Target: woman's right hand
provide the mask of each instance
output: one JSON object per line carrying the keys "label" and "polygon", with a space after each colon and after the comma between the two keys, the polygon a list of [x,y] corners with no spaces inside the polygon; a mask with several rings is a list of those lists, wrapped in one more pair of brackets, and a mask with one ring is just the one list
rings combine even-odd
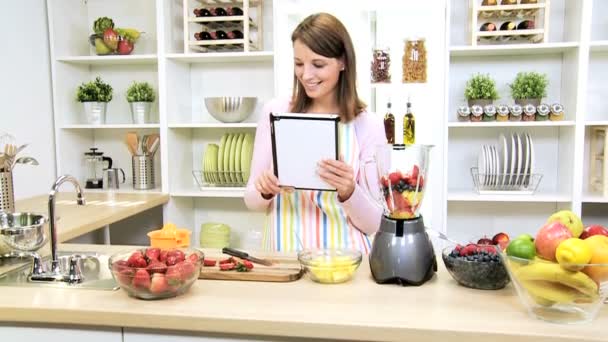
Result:
{"label": "woman's right hand", "polygon": [[277,178],[274,174],[272,170],[267,170],[262,173],[259,176],[255,181],[255,186],[257,191],[261,194],[264,199],[270,199],[276,195],[276,194],[280,193],[281,189],[279,186],[279,182]]}

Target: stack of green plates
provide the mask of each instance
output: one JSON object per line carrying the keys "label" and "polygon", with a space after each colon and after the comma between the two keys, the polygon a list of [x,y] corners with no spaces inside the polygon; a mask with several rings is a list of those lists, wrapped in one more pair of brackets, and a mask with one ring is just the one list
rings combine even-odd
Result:
{"label": "stack of green plates", "polygon": [[231,229],[228,225],[220,223],[210,222],[201,224],[200,237],[200,248],[218,248],[229,247],[230,237],[230,233]]}
{"label": "stack of green plates", "polygon": [[207,146],[203,160],[203,177],[206,183],[221,185],[242,185],[246,184],[249,178],[253,148],[254,137],[252,133],[226,133],[222,136],[219,147],[217,144],[210,144]]}

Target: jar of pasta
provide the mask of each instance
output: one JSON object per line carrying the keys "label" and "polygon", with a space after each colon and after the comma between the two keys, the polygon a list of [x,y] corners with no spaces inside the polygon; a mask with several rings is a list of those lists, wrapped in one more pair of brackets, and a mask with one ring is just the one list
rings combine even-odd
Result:
{"label": "jar of pasta", "polygon": [[481,122],[482,120],[483,115],[484,111],[482,106],[478,105],[473,105],[470,110],[471,110],[471,114],[470,119],[471,122]]}
{"label": "jar of pasta", "polygon": [[469,107],[465,105],[462,105],[461,107],[460,105],[457,111],[457,117],[458,121],[462,122],[466,122],[470,121],[471,112]]}
{"label": "jar of pasta", "polygon": [[562,105],[558,103],[554,103],[556,104],[551,105],[550,111],[551,110],[549,119],[552,121],[562,121],[564,118],[564,110]]}
{"label": "jar of pasta", "polygon": [[536,121],[536,107],[532,104],[528,104],[523,107],[523,121]]}
{"label": "jar of pasta", "polygon": [[546,104],[540,104],[537,108],[536,121],[547,121],[549,118],[550,111],[550,107]]}
{"label": "jar of pasta", "polygon": [[373,49],[372,55],[371,70],[371,83],[391,83],[390,64],[390,51],[388,47],[384,48],[377,48],[379,47]]}
{"label": "jar of pasta", "polygon": [[521,106],[522,105],[515,104],[510,107],[510,115],[509,120],[512,121],[522,121],[522,117],[523,109]]}
{"label": "jar of pasta", "polygon": [[405,41],[404,54],[402,60],[403,77],[402,78],[402,83],[426,83],[427,79],[427,60],[425,44],[425,39],[408,39]]}
{"label": "jar of pasta", "polygon": [[496,119],[496,109],[494,105],[486,105],[485,107],[484,105],[484,110],[483,121],[495,121]]}
{"label": "jar of pasta", "polygon": [[505,122],[509,120],[509,107],[506,105],[499,105],[496,110],[497,111],[496,120],[496,121]]}

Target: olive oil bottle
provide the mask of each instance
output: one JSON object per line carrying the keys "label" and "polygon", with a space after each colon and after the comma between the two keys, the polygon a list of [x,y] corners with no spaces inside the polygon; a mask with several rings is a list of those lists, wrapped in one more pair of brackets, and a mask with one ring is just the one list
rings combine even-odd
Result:
{"label": "olive oil bottle", "polygon": [[386,113],[384,117],[384,124],[385,134],[387,141],[388,144],[394,144],[395,142],[395,118],[393,114],[391,112],[391,104],[390,99],[387,105],[387,109]]}
{"label": "olive oil bottle", "polygon": [[403,119],[403,144],[408,145],[415,144],[415,118],[411,108],[411,103],[408,97],[406,113]]}

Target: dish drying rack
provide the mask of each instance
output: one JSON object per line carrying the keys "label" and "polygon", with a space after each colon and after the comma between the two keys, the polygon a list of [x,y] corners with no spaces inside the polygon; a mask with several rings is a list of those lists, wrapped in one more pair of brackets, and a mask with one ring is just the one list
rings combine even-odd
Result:
{"label": "dish drying rack", "polygon": [[[194,52],[241,52],[260,51],[263,47],[263,0],[196,0],[197,6],[194,7],[190,6],[191,1],[187,0],[183,0],[184,38],[184,49],[185,53]],[[193,13],[194,8],[208,8],[221,7],[223,6],[237,6],[242,9],[243,15],[218,16],[196,17]],[[236,39],[224,39],[196,40],[194,36],[195,32],[214,30],[232,30],[237,29],[242,32],[243,37]]]}
{"label": "dish drying rack", "polygon": [[506,173],[479,173],[478,167],[473,167],[471,170],[471,174],[476,192],[481,195],[511,194],[526,195],[531,195],[535,193],[539,185],[542,178],[542,174]]}
{"label": "dish drying rack", "polygon": [[199,189],[204,190],[208,189],[210,187],[245,187],[246,183],[243,176],[245,172],[239,171],[212,171],[194,170],[192,172],[193,176],[197,183]]}

